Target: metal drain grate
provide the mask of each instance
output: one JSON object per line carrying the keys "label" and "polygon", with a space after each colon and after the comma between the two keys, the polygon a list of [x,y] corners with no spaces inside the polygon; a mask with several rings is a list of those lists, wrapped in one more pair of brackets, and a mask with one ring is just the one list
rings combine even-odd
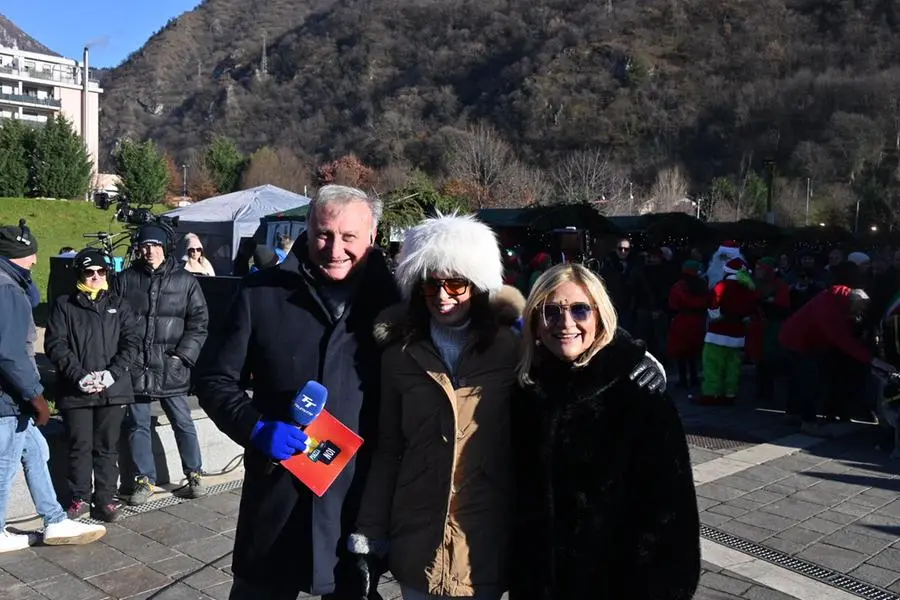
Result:
{"label": "metal drain grate", "polygon": [[787,554],[701,524],[700,531],[702,537],[797,573],[869,600],[900,600],[900,596],[896,594],[865,582]]}
{"label": "metal drain grate", "polygon": [[[181,503],[190,501],[190,499],[181,497],[174,495],[167,497],[149,501],[143,505],[135,506],[124,504],[120,507],[120,512],[119,521],[145,513],[176,505]],[[230,491],[241,488],[243,484],[243,479],[239,479],[231,481],[212,485],[207,487],[207,495],[213,495]],[[103,522],[87,516],[78,519],[78,521],[95,524],[104,524]]]}
{"label": "metal drain grate", "polygon": [[689,445],[698,448],[715,451],[720,450],[734,450],[753,445],[753,443],[741,440],[730,439],[726,437],[719,437],[697,434],[687,434],[686,438]]}

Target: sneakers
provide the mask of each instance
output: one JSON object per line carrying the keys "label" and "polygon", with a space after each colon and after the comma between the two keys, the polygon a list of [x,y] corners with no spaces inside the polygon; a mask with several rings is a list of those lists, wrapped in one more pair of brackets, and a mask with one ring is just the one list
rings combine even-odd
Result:
{"label": "sneakers", "polygon": [[135,506],[145,504],[150,499],[153,493],[152,487],[149,480],[145,475],[140,477],[136,478],[134,489],[129,499],[129,504]]}
{"label": "sneakers", "polygon": [[120,515],[119,510],[119,505],[112,503],[104,503],[106,504],[93,505],[91,512],[91,516],[96,519],[104,522],[111,523],[117,521]]}
{"label": "sneakers", "polygon": [[207,495],[207,490],[202,483],[200,473],[195,472],[188,475],[187,489],[184,496],[193,499]]}
{"label": "sneakers", "polygon": [[90,509],[90,505],[82,499],[78,498],[74,498],[66,512],[69,519],[75,520],[88,513]]}
{"label": "sneakers", "polygon": [[24,534],[16,534],[4,529],[0,531],[0,554],[29,548],[30,542],[29,536]]}
{"label": "sneakers", "polygon": [[54,523],[46,526],[44,532],[43,543],[47,545],[72,545],[87,544],[98,540],[104,536],[106,532],[106,528],[101,525],[96,525],[74,521],[69,519],[66,519],[58,523]]}

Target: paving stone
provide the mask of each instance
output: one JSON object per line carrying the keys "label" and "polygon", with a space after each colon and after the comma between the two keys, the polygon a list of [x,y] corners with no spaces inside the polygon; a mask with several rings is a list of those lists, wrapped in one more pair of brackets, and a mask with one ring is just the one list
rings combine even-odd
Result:
{"label": "paving stone", "polygon": [[778,532],[760,527],[732,520],[722,524],[718,528],[723,531],[742,538],[756,542],[760,542]]}
{"label": "paving stone", "polygon": [[775,514],[770,512],[760,511],[755,511],[737,518],[739,522],[763,528],[777,532],[787,529],[797,524],[797,520]]}
{"label": "paving stone", "polygon": [[229,581],[220,584],[205,588],[202,593],[206,594],[216,600],[229,600],[230,592],[233,583]]}
{"label": "paving stone", "polygon": [[815,515],[818,517],[842,525],[846,525],[856,520],[858,517],[853,515],[847,514],[833,510],[827,510]]}
{"label": "paving stone", "polygon": [[[884,483],[889,484],[889,489],[883,489],[879,487],[873,487],[863,492],[862,495],[867,496],[891,500],[895,500],[900,490],[900,480],[894,479]],[[871,476],[871,471],[867,471],[867,475]]]}
{"label": "paving stone", "polygon": [[720,479],[716,480],[717,484],[744,491],[749,492],[763,487],[764,483],[757,480],[750,479],[742,477],[742,473],[727,476]]}
{"label": "paving stone", "polygon": [[144,532],[145,536],[164,545],[173,546],[183,543],[212,537],[220,535],[212,531],[201,526],[190,523],[177,523]]}
{"label": "paving stone", "polygon": [[128,600],[211,600],[210,596],[202,592],[181,583],[174,583],[158,590],[146,592],[127,598]]}
{"label": "paving stone", "polygon": [[140,562],[145,563],[155,562],[175,555],[178,553],[168,546],[159,543],[140,534],[129,532],[129,535],[119,535],[110,540],[103,538],[103,542]]}
{"label": "paving stone", "polygon": [[844,527],[844,530],[861,535],[883,540],[886,546],[896,542],[900,534],[900,527],[896,526],[865,525],[854,522]]}
{"label": "paving stone", "polygon": [[744,500],[757,502],[763,505],[778,501],[786,497],[788,494],[773,493],[768,486],[764,488],[755,490],[741,497],[740,500]]}
{"label": "paving stone", "polygon": [[146,592],[155,590],[172,583],[171,579],[157,572],[145,565],[135,565],[126,568],[89,578],[85,580],[115,598],[125,598]]}
{"label": "paving stone", "polygon": [[12,564],[18,562],[34,560],[37,556],[37,555],[33,549],[24,550],[6,553],[0,553],[0,568],[5,568],[6,565]]}
{"label": "paving stone", "polygon": [[807,544],[801,544],[775,536],[765,540],[764,545],[773,549],[789,554],[795,554],[804,548]]}
{"label": "paving stone", "polygon": [[137,533],[141,533],[173,525],[188,525],[188,521],[167,513],[160,511],[151,511],[133,516],[121,521],[122,527]]}
{"label": "paving stone", "polygon": [[779,485],[797,490],[803,490],[821,482],[821,480],[804,474],[797,474],[778,481]]}
{"label": "paving stone", "polygon": [[770,463],[765,464],[752,467],[740,473],[742,477],[762,482],[766,484],[773,483],[793,475],[795,472],[774,466]]}
{"label": "paving stone", "polygon": [[867,495],[864,493],[853,496],[850,500],[853,503],[868,507],[874,510],[890,503],[890,499],[874,496]]}
{"label": "paving stone", "polygon": [[818,517],[813,517],[807,520],[806,520],[801,523],[804,528],[826,535],[833,533],[843,527],[841,525]]}
{"label": "paving stone", "polygon": [[833,506],[829,509],[831,510],[856,517],[862,517],[872,512],[873,508],[854,503],[849,500]]}
{"label": "paving stone", "polygon": [[22,584],[23,582],[1,569],[0,570],[0,590],[17,586]]}
{"label": "paving stone", "polygon": [[[886,588],[900,579],[900,573],[895,571],[865,563],[851,572],[850,575],[874,585]],[[895,566],[900,567],[900,565]]]}
{"label": "paving stone", "polygon": [[46,546],[40,548],[40,556],[54,563],[75,576],[83,579],[137,564],[136,560],[111,547],[101,543],[73,546]]}
{"label": "paving stone", "polygon": [[779,533],[777,537],[790,541],[803,546],[806,546],[818,541],[823,537],[823,534],[819,532],[807,529],[801,526],[796,526]]}
{"label": "paving stone", "polygon": [[220,535],[216,536],[192,541],[177,545],[175,549],[204,563],[211,563],[231,556],[234,544],[233,540]]}
{"label": "paving stone", "polygon": [[731,517],[706,511],[700,513],[699,517],[701,523],[710,527],[718,528],[723,524],[731,520]]}
{"label": "paving stone", "polygon": [[233,578],[219,570],[212,567],[205,567],[184,577],[181,582],[195,589],[201,590],[230,581]]}
{"label": "paving stone", "polygon": [[200,505],[195,502],[183,502],[175,505],[163,508],[162,511],[192,523],[199,524],[208,521],[212,521],[222,517],[221,513],[215,511],[202,505]]}
{"label": "paving stone", "polygon": [[707,573],[700,577],[700,585],[716,590],[739,596],[750,588],[751,584],[733,578],[726,575],[714,573]]}
{"label": "paving stone", "polygon": [[864,535],[845,530],[841,530],[825,537],[821,541],[831,545],[852,550],[871,556],[876,554],[887,547],[890,543],[885,540]]}
{"label": "paving stone", "polygon": [[887,548],[865,561],[869,564],[887,569],[898,569],[900,566],[900,548]]}
{"label": "paving stone", "polygon": [[[202,525],[206,528],[217,533],[233,532],[236,528],[236,517],[227,517],[221,516],[213,521],[204,521]],[[700,498],[698,498],[698,506],[699,502]]]}
{"label": "paving stone", "polygon": [[794,596],[791,596],[775,590],[757,585],[753,585],[748,591],[744,593],[743,598],[750,600],[796,600]]}
{"label": "paving stone", "polygon": [[33,560],[18,562],[7,565],[3,568],[4,571],[19,581],[28,584],[44,579],[59,576],[65,574],[65,571],[56,564],[48,561],[40,557],[35,557]]}
{"label": "paving stone", "polygon": [[795,499],[820,505],[829,507],[837,505],[848,500],[845,495],[832,492],[817,485],[797,492],[790,497]]}
{"label": "paving stone", "polygon": [[726,503],[735,507],[744,509],[749,512],[754,511],[759,509],[766,504],[762,503],[764,502],[754,501],[749,499],[745,496],[732,500]]}
{"label": "paving stone", "polygon": [[177,578],[182,575],[202,568],[205,564],[189,556],[179,554],[179,555],[160,561],[148,564],[152,569],[172,578]]}
{"label": "paving stone", "polygon": [[737,596],[709,588],[701,586],[697,590],[692,600],[741,600],[740,596]]}
{"label": "paving stone", "polygon": [[745,491],[727,487],[717,483],[709,483],[697,487],[696,494],[700,496],[720,501],[726,501],[735,499],[745,494]]}
{"label": "paving stone", "polygon": [[237,516],[240,504],[240,496],[232,494],[214,494],[192,502],[203,507],[214,511],[226,516]]}
{"label": "paving stone", "polygon": [[765,466],[779,468],[793,473],[811,468],[827,460],[821,457],[801,452],[778,458],[767,462]]}
{"label": "paving stone", "polygon": [[708,509],[709,512],[726,516],[732,518],[739,517],[749,512],[748,510],[740,508],[727,504],[719,504]]}
{"label": "paving stone", "polygon": [[47,597],[40,594],[27,585],[21,583],[11,587],[3,589],[3,600],[47,600]]}
{"label": "paving stone", "polygon": [[763,511],[772,513],[784,517],[796,520],[804,520],[817,514],[823,511],[824,507],[818,504],[787,498],[767,505],[762,508]]}
{"label": "paving stone", "polygon": [[848,483],[850,482],[826,480],[828,478],[823,478],[819,484],[822,490],[847,497],[847,498],[854,497],[870,488],[864,484]]}
{"label": "paving stone", "polygon": [[691,446],[689,449],[692,466],[695,466],[721,457],[718,453],[705,449]]}
{"label": "paving stone", "polygon": [[890,515],[898,518],[898,521],[900,521],[900,500],[894,500],[894,501],[876,510],[877,513]]}
{"label": "paving stone", "polygon": [[826,568],[832,569],[846,574],[858,567],[867,558],[866,555],[846,549],[821,543],[815,543],[798,553],[797,556],[803,558]]}
{"label": "paving stone", "polygon": [[721,568],[713,564],[701,559],[701,571],[718,572],[722,570]]}
{"label": "paving stone", "polygon": [[797,489],[793,487],[783,485],[779,483],[774,483],[768,485],[764,487],[761,491],[765,491],[771,493],[784,497],[797,493]]}
{"label": "paving stone", "polygon": [[106,597],[105,593],[99,589],[89,584],[70,574],[66,573],[55,577],[50,578],[31,584],[33,590],[46,597],[55,600],[99,600]]}

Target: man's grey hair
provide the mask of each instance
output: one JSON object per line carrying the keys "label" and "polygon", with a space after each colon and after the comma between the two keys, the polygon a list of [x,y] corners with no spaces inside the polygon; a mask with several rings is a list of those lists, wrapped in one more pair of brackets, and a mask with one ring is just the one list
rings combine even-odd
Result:
{"label": "man's grey hair", "polygon": [[309,214],[314,217],[317,206],[342,206],[354,202],[365,202],[373,215],[373,233],[381,219],[383,211],[383,203],[379,198],[370,196],[360,189],[341,185],[330,184],[320,188],[315,197],[310,203]]}

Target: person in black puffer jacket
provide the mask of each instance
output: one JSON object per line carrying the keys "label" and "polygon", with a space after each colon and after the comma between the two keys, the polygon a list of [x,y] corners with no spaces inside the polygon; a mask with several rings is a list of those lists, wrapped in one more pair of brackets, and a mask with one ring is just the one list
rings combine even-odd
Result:
{"label": "person in black puffer jacket", "polygon": [[[76,291],[55,301],[49,316],[45,337],[45,352],[58,371],[56,405],[62,414],[69,441],[69,482],[71,498],[68,517],[75,520],[89,511],[93,517],[106,522],[116,521],[118,508],[114,501],[119,473],[117,464],[119,436],[126,406],[134,401],[130,369],[140,349],[140,338],[134,313],[122,298],[108,290],[107,276],[110,267],[105,255],[94,249],[84,249],[76,256],[73,263],[78,279]],[[92,471],[95,482],[92,506],[91,493]]]}
{"label": "person in black puffer jacket", "polygon": [[156,482],[156,469],[151,443],[151,402],[159,400],[172,426],[187,482],[186,496],[194,498],[206,494],[201,482],[202,460],[199,445],[187,398],[190,387],[192,367],[196,364],[207,335],[208,315],[206,300],[196,279],[166,252],[170,239],[166,230],[155,224],[147,224],[139,231],[138,241],[141,258],[116,278],[115,287],[137,314],[143,343],[132,370],[135,400],[126,418],[130,449],[136,474],[135,483],[129,502],[133,505],[145,504],[152,495],[152,487]]}

